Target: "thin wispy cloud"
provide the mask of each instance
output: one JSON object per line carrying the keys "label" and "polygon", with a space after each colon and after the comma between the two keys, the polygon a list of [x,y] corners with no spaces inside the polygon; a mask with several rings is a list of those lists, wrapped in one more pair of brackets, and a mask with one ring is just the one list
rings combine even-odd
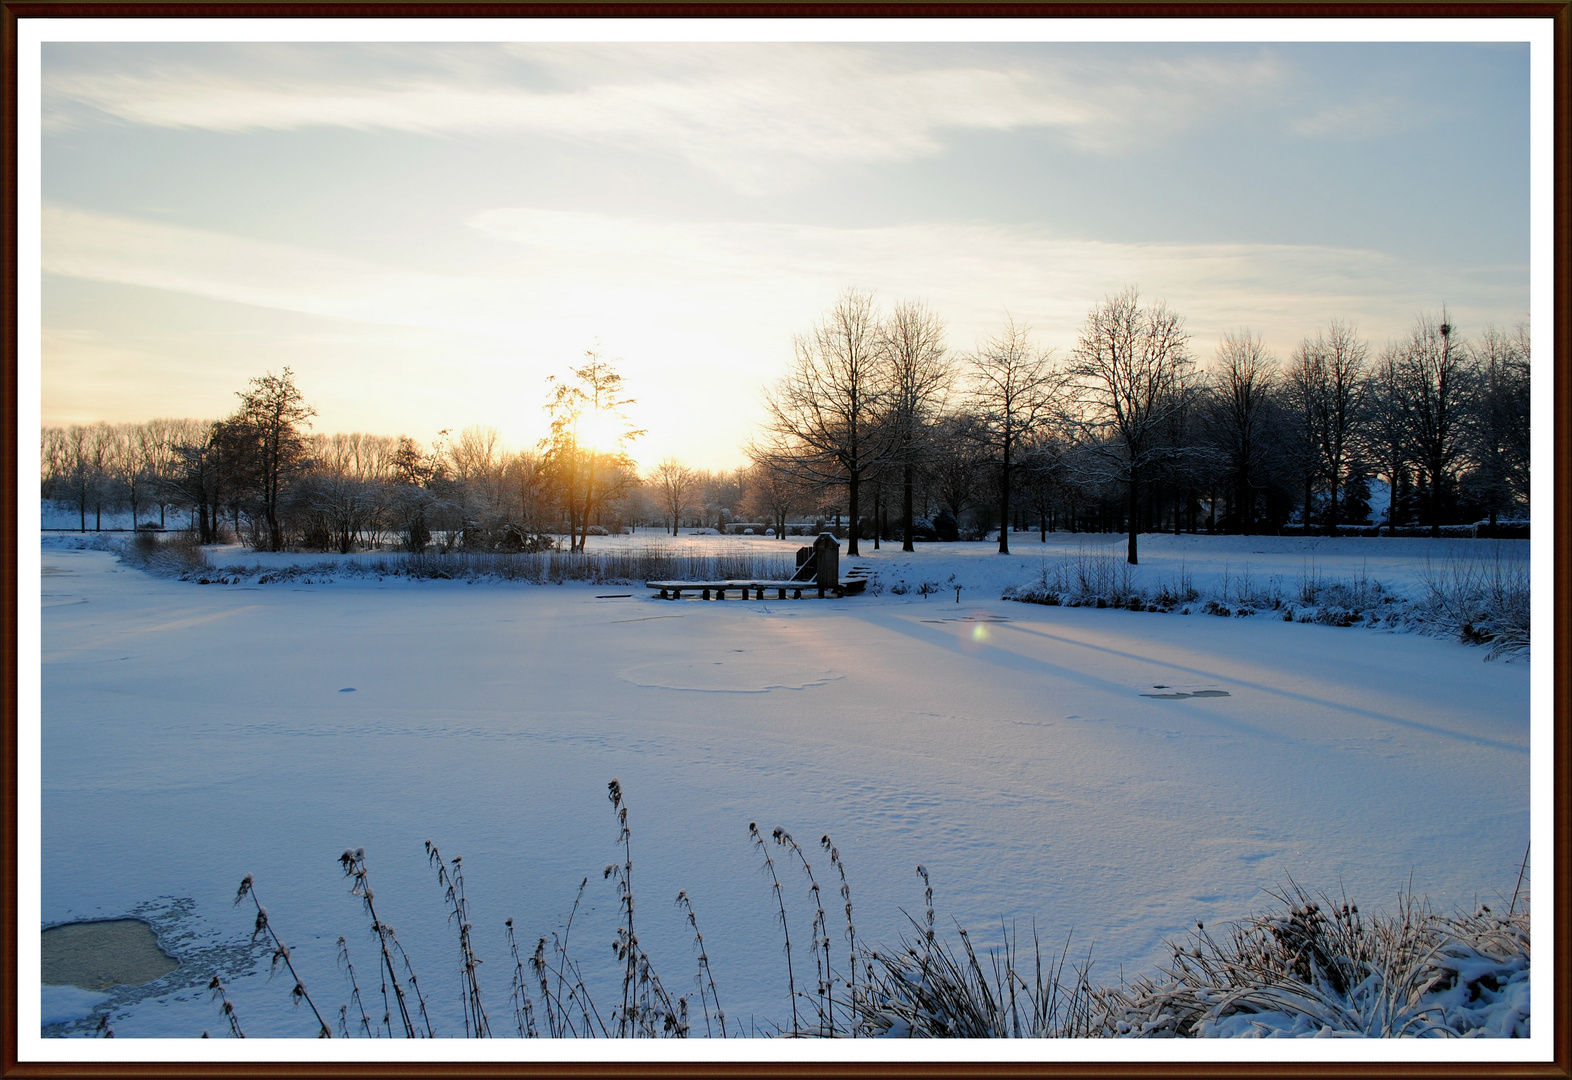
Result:
{"label": "thin wispy cloud", "polygon": [[1345,139],[1372,139],[1435,118],[1434,110],[1389,94],[1352,101],[1340,102],[1304,113],[1292,121],[1291,128],[1296,134],[1316,138],[1335,136]]}
{"label": "thin wispy cloud", "polygon": [[[712,331],[747,347],[742,365],[773,365],[791,329],[815,314],[829,293],[851,282],[893,296],[924,296],[949,315],[962,335],[987,331],[1007,308],[1059,343],[1069,342],[1090,304],[1131,281],[1179,307],[1203,336],[1248,324],[1285,343],[1334,316],[1357,319],[1373,333],[1400,333],[1415,309],[1439,295],[1467,295],[1472,306],[1507,301],[1521,286],[1526,267],[1423,268],[1371,250],[1299,245],[1237,244],[1131,244],[1065,239],[1042,230],[986,224],[918,224],[877,228],[844,228],[749,222],[669,222],[583,212],[501,207],[472,217],[470,228],[512,248],[489,261],[486,275],[458,276],[397,267],[284,244],[53,205],[44,211],[44,270],[57,275],[155,288],[326,317],[515,339],[526,329],[537,338],[543,321],[585,336],[660,325],[705,313]],[[1406,303],[1392,304],[1389,281],[1403,280]]]}
{"label": "thin wispy cloud", "polygon": [[[729,46],[518,46],[476,54],[443,50],[414,68],[390,66],[386,51],[363,51],[358,64],[323,72],[297,47],[244,50],[237,65],[192,56],[118,71],[84,67],[50,72],[45,82],[46,122],[57,128],[83,122],[86,110],[135,124],[233,133],[325,127],[466,135],[525,133],[673,155],[743,191],[777,190],[838,164],[874,164],[937,154],[953,131],[1049,129],[1079,150],[1106,154],[1176,135],[1225,111],[1246,107],[1284,82],[1281,67],[1267,55],[1157,59],[1137,67],[1100,61],[1021,57],[989,65],[858,46],[741,44]],[[267,65],[268,52],[290,54],[281,69]]]}

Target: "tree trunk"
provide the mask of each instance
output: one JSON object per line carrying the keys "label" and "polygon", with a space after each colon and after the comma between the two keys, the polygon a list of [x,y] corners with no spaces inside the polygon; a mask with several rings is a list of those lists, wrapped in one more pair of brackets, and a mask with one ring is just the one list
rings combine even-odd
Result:
{"label": "tree trunk", "polygon": [[851,472],[849,476],[849,485],[848,514],[850,522],[848,530],[848,557],[854,557],[860,554],[858,544],[859,520],[859,482],[860,478],[857,472]]}
{"label": "tree trunk", "polygon": [[914,466],[908,461],[903,466],[902,516],[903,542],[902,551],[907,552],[914,552],[913,530],[914,526]]}
{"label": "tree trunk", "polygon": [[1001,500],[999,530],[999,554],[1009,554],[1008,536],[1010,525],[1010,508],[1009,504],[1010,494],[1010,470],[1008,460],[1008,451],[1006,451],[1005,462],[1001,475],[1000,492]]}
{"label": "tree trunk", "polygon": [[1137,468],[1132,464],[1129,482],[1129,525],[1127,549],[1127,562],[1132,565],[1138,565],[1137,550],[1137,535],[1139,507],[1139,484]]}
{"label": "tree trunk", "polygon": [[592,450],[589,459],[589,465],[585,483],[584,506],[577,549],[581,553],[587,551],[587,539],[593,503],[593,495],[595,475],[595,458]]}

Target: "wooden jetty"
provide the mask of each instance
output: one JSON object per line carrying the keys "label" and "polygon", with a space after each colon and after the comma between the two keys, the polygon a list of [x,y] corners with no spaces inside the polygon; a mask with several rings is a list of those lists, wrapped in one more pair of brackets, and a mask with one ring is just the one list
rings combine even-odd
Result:
{"label": "wooden jetty", "polygon": [[839,597],[861,593],[867,585],[866,568],[854,568],[843,581],[839,573],[839,543],[832,534],[823,533],[809,546],[798,548],[797,569],[790,580],[757,579],[737,579],[706,581],[646,581],[646,587],[657,592],[660,599],[678,600],[684,592],[700,594],[704,599],[726,600],[728,591],[737,594],[740,599],[765,599],[767,590],[773,592],[776,599],[801,599],[805,590],[822,598],[827,595]]}

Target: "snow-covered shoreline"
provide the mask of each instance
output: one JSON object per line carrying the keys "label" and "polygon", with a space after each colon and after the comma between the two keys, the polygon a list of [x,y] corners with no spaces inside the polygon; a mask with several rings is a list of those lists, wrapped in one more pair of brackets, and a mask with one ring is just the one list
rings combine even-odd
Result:
{"label": "snow-covered shoreline", "polygon": [[[1152,612],[1266,617],[1332,626],[1420,632],[1490,647],[1486,655],[1527,658],[1528,541],[1495,539],[1142,535],[1140,565],[1125,563],[1123,534],[1012,533],[1010,555],[999,555],[995,542],[923,543],[912,554],[865,540],[855,564],[867,570],[872,594],[957,600],[991,596],[1034,603]],[[647,577],[675,577],[673,570],[639,573],[639,562],[689,563],[697,577],[785,576],[799,540],[692,532],[675,537],[645,529],[635,535],[590,537],[588,571],[563,552],[534,555],[430,554],[414,557],[398,551],[361,551],[352,553],[260,552],[236,544],[190,548],[196,566],[169,560],[148,569],[198,584],[247,585],[460,580],[470,583],[560,584],[573,579],[639,587]],[[134,538],[112,533],[57,533],[45,535],[44,545],[126,552]],[[1456,594],[1488,592],[1493,583],[1496,595],[1487,599]],[[727,561],[741,569],[717,573],[713,568]]]}

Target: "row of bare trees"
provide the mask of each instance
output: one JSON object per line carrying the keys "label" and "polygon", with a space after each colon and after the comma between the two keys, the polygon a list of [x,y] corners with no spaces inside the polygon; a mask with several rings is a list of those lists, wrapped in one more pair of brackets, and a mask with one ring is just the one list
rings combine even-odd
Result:
{"label": "row of bare trees", "polygon": [[[882,316],[870,294],[848,289],[814,328],[796,339],[791,367],[765,397],[766,425],[748,448],[753,502],[783,524],[790,504],[838,490],[850,525],[850,555],[863,535],[884,536],[887,508],[898,490],[899,516],[893,532],[909,551],[925,517],[987,517],[999,523],[999,551],[1008,553],[1010,524],[1021,526],[1029,508],[1045,531],[1050,520],[1076,526],[1092,506],[1101,525],[1129,533],[1127,558],[1137,561],[1137,532],[1160,523],[1241,533],[1283,526],[1293,514],[1330,531],[1368,514],[1368,479],[1383,478],[1392,494],[1388,526],[1416,517],[1434,533],[1452,521],[1527,512],[1528,495],[1529,348],[1526,328],[1486,331],[1466,342],[1446,316],[1420,315],[1408,337],[1373,352],[1351,324],[1336,321],[1306,337],[1281,361],[1247,330],[1225,335],[1207,367],[1197,363],[1181,317],[1163,303],[1144,303],[1133,287],[1094,306],[1066,356],[1034,344],[1027,330],[1012,321],[964,355],[947,350],[942,321],[925,305],[904,301]],[[666,461],[652,475],[674,509],[681,502],[682,465]]]}
{"label": "row of bare trees", "polygon": [[634,479],[626,444],[640,434],[625,422],[628,400],[615,364],[592,352],[550,385],[550,434],[535,450],[507,451],[494,428],[472,426],[453,436],[444,431],[429,448],[405,436],[311,433],[314,413],[289,370],[252,379],[234,413],[220,421],[156,420],[141,424],[96,424],[44,429],[40,436],[43,496],[72,505],[85,532],[91,511],[95,528],[102,528],[104,511],[129,510],[135,526],[164,525],[171,509],[185,511],[203,543],[214,543],[225,530],[263,550],[297,547],[344,552],[394,542],[417,551],[432,543],[486,550],[536,550],[557,542],[546,534],[565,526],[573,549],[580,550],[608,500],[618,500]]}
{"label": "row of bare trees", "polygon": [[1092,307],[1072,348],[1058,355],[1012,321],[964,354],[948,349],[942,320],[924,304],[906,301],[881,314],[869,294],[850,290],[794,345],[793,362],[765,399],[766,423],[748,448],[749,468],[712,474],[668,458],[639,478],[627,448],[640,434],[626,419],[632,401],[614,364],[593,351],[548,385],[549,436],[532,449],[509,450],[494,429],[474,426],[423,445],[407,437],[311,433],[312,410],[289,371],[252,380],[234,413],[220,421],[163,420],[45,429],[41,443],[44,495],[72,505],[84,530],[107,509],[129,508],[137,524],[185,509],[205,543],[230,530],[260,548],[302,547],[343,551],[395,543],[419,551],[431,544],[489,550],[537,550],[564,532],[577,551],[597,526],[765,523],[780,537],[797,518],[844,521],[853,555],[861,538],[899,538],[908,551],[917,539],[998,533],[1002,553],[1014,527],[1128,531],[1128,557],[1135,562],[1139,531],[1166,528],[1248,533],[1280,528],[1292,518],[1330,530],[1369,517],[1367,480],[1383,479],[1391,493],[1388,527],[1416,520],[1428,526],[1527,513],[1529,469],[1529,354],[1526,328],[1486,331],[1466,341],[1445,315],[1419,317],[1408,337],[1374,352],[1351,325],[1333,321],[1279,360],[1249,331],[1226,334],[1206,366],[1197,363],[1179,314],[1129,289]]}

